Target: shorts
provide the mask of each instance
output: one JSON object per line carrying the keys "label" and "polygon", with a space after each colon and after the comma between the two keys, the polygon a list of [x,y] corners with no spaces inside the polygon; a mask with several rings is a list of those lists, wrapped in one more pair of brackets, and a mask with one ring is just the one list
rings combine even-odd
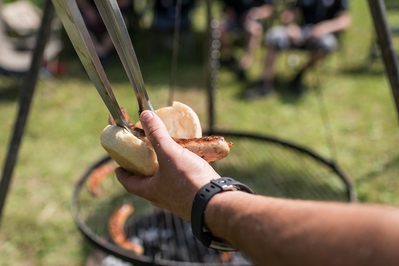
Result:
{"label": "shorts", "polygon": [[337,37],[333,34],[327,34],[323,36],[319,39],[309,42],[310,33],[311,27],[307,26],[301,27],[302,38],[299,44],[294,45],[289,38],[287,32],[286,27],[282,26],[278,26],[270,29],[266,35],[265,40],[267,46],[272,47],[277,50],[286,50],[295,48],[313,51],[321,51],[327,53],[329,53],[336,49],[337,45]]}
{"label": "shorts", "polygon": [[[153,28],[158,30],[165,31],[173,31],[175,26],[175,18],[167,14],[157,14],[156,18],[154,20],[153,24]],[[181,30],[187,30],[191,27],[191,23],[188,12],[187,14],[186,14],[181,14],[180,21],[179,20]]]}
{"label": "shorts", "polygon": [[[244,22],[242,18],[231,18],[226,21],[226,26],[228,31],[234,33],[238,34],[242,34],[248,31],[245,24],[246,24],[245,21]],[[265,28],[265,22],[259,21],[255,21],[263,28]],[[255,22],[254,20],[253,22]]]}

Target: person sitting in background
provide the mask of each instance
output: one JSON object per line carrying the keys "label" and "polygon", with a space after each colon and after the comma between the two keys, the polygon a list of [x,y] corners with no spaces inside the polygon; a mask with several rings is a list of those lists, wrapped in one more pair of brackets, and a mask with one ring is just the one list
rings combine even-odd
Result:
{"label": "person sitting in background", "polygon": [[[262,79],[256,86],[245,92],[246,99],[254,99],[268,94],[273,91],[274,65],[278,51],[292,49],[304,49],[310,51],[310,59],[297,74],[290,84],[291,89],[296,95],[301,95],[303,91],[302,78],[305,72],[330,53],[337,47],[337,39],[336,34],[348,28],[351,20],[348,8],[347,0],[298,0],[295,7],[282,13],[281,19],[283,25],[274,27],[267,32],[266,43],[268,50],[265,61],[265,67]],[[295,17],[301,19],[299,24],[295,23]]]}
{"label": "person sitting in background", "polygon": [[[224,0],[224,14],[225,18],[221,22],[219,28],[221,35],[221,49],[222,55],[226,58],[225,63],[234,68],[239,79],[246,79],[246,70],[251,66],[256,49],[260,47],[264,30],[264,26],[273,13],[273,0]],[[231,33],[244,34],[246,39],[245,44],[244,54],[238,63],[233,55],[234,51],[231,39]]]}
{"label": "person sitting in background", "polygon": [[[220,180],[220,176],[205,160],[179,145],[171,138],[161,119],[153,112],[147,110],[141,113],[140,121],[157,155],[159,168],[153,176],[145,177],[134,175],[121,168],[116,169],[117,178],[127,191],[150,201],[153,205],[168,210],[185,219],[197,224],[201,232],[206,229],[209,233],[208,237],[222,242],[242,252],[256,265],[319,265],[384,266],[397,265],[399,260],[397,245],[399,241],[399,208],[361,204],[329,202],[321,202],[306,200],[280,199],[261,195],[256,195],[237,190],[216,190],[216,194],[205,197],[207,193],[204,187],[214,190],[208,186],[211,180]],[[198,206],[203,206],[203,212],[199,213]],[[202,216],[203,220],[194,220]]]}
{"label": "person sitting in background", "polygon": [[[110,36],[100,15],[93,0],[76,0],[78,6],[81,12],[86,25],[92,38],[96,51],[102,63],[106,63],[109,59],[110,54],[114,51],[114,46]],[[133,4],[132,0],[117,0],[118,5],[125,20],[125,23],[128,28],[130,24],[129,21],[133,11]]]}
{"label": "person sitting in background", "polygon": [[[159,31],[173,31],[175,26],[176,18],[180,15],[180,20],[179,22],[181,30],[189,30],[191,27],[191,20],[190,18],[191,12],[195,6],[196,0],[181,0],[181,6],[179,11],[177,8],[178,0],[164,1],[166,0],[156,0],[154,4],[154,16],[152,28]],[[180,11],[180,14],[176,13]]]}
{"label": "person sitting in background", "polygon": [[150,45],[149,51],[153,57],[163,53],[162,46],[168,51],[173,51],[174,42],[177,35],[175,35],[175,27],[179,22],[179,55],[186,55],[191,56],[196,51],[195,46],[195,39],[191,32],[192,26],[191,15],[196,5],[196,0],[157,0],[154,2],[153,9],[154,15],[151,28],[155,38]]}

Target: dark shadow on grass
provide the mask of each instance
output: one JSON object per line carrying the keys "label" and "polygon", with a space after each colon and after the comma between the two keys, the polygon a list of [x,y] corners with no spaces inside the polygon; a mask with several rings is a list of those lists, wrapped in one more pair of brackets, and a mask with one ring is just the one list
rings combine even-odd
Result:
{"label": "dark shadow on grass", "polygon": [[283,103],[286,104],[292,104],[294,105],[300,101],[302,97],[309,89],[304,83],[304,89],[303,93],[299,94],[295,93],[292,88],[289,81],[283,79],[279,77],[276,77],[275,81],[276,87],[275,89],[278,95],[279,100]]}
{"label": "dark shadow on grass", "polygon": [[[278,99],[284,104],[295,104],[300,101],[304,93],[307,93],[308,88],[304,87],[305,89],[303,94],[298,95],[298,94],[293,91],[288,81],[277,76],[274,81],[274,89],[271,93],[252,100],[250,101],[259,100],[263,100],[269,98],[273,94],[277,95]],[[255,87],[261,81],[247,81],[243,83],[242,88],[236,95],[236,99],[241,100],[246,100],[244,96],[247,90]],[[238,81],[231,80],[232,85],[233,84]],[[226,86],[226,84],[223,85]]]}

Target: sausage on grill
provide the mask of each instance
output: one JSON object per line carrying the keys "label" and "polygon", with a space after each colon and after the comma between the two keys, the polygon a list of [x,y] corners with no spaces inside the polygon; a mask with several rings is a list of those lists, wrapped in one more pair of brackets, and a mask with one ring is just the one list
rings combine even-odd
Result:
{"label": "sausage on grill", "polygon": [[127,238],[124,231],[124,225],[126,221],[130,214],[134,213],[134,207],[128,204],[124,204],[115,211],[111,216],[109,220],[109,230],[112,240],[119,246],[125,249],[133,251],[136,255],[142,255],[144,251],[144,247],[142,245],[130,242]]}
{"label": "sausage on grill", "polygon": [[109,175],[114,172],[114,171],[116,167],[114,163],[106,163],[99,166],[92,171],[88,178],[87,183],[90,192],[95,196],[99,196],[102,192],[101,187],[101,182]]}

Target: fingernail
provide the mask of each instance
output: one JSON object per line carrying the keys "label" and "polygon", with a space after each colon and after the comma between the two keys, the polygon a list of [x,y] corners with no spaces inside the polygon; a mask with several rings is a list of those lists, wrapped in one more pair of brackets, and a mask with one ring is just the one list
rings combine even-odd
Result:
{"label": "fingernail", "polygon": [[140,120],[143,122],[147,122],[153,118],[153,113],[150,111],[144,111],[141,113]]}

